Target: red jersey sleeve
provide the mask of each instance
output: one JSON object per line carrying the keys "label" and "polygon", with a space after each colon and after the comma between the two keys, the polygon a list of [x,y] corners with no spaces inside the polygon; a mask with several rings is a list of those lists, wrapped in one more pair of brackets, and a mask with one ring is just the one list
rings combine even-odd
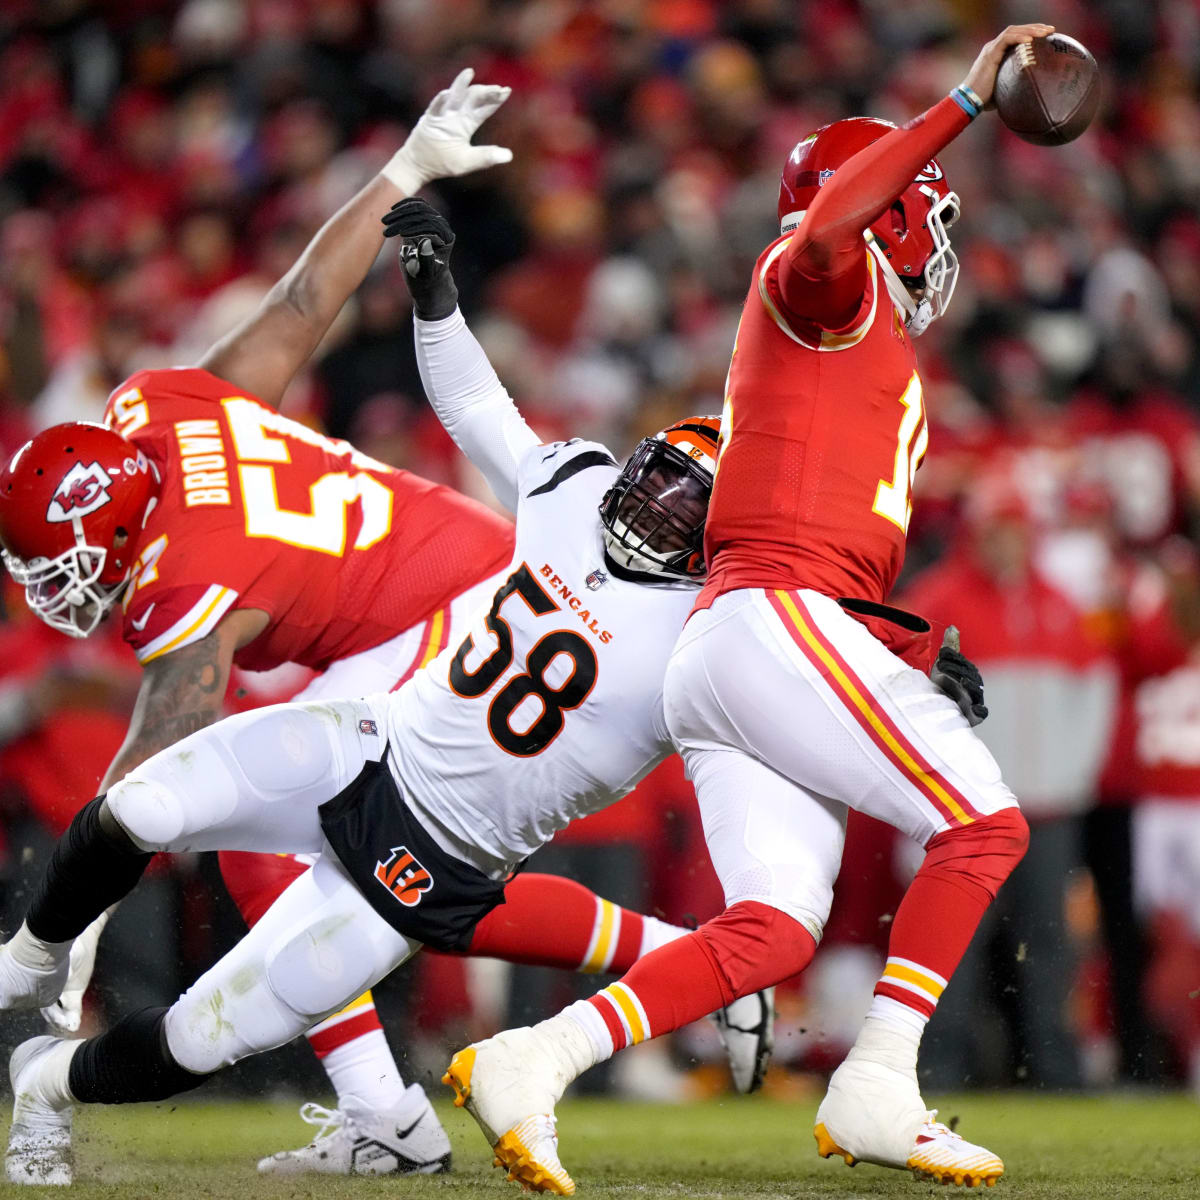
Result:
{"label": "red jersey sleeve", "polygon": [[219,584],[154,587],[134,598],[123,617],[123,636],[143,665],[166,654],[198,641],[213,631],[223,616],[236,604],[239,592]]}

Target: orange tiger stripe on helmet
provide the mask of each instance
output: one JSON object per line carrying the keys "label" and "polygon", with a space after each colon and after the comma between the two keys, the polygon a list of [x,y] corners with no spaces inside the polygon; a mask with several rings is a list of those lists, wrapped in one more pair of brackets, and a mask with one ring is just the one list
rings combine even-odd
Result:
{"label": "orange tiger stripe on helmet", "polygon": [[714,416],[696,416],[687,418],[661,431],[658,437],[679,448],[711,472],[715,472],[716,462],[716,449],[719,437],[720,419]]}

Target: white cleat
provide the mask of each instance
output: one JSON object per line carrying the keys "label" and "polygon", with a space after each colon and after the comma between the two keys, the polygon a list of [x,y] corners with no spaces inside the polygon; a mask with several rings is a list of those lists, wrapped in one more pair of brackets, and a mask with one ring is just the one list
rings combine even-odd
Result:
{"label": "white cleat", "polygon": [[728,1058],[731,1076],[736,1091],[743,1094],[754,1092],[761,1086],[769,1064],[774,1042],[774,998],[775,988],[771,987],[741,998],[712,1014]]}
{"label": "white cleat", "polygon": [[14,1050],[10,1060],[9,1070],[14,1099],[13,1114],[5,1160],[6,1178],[12,1184],[36,1186],[65,1186],[72,1184],[71,1107],[59,1108],[51,1102],[41,1084],[40,1075],[50,1058],[63,1054],[72,1055],[81,1043],[64,1041],[50,1036],[39,1036],[24,1042]]}
{"label": "white cleat", "polygon": [[914,1074],[862,1059],[850,1058],[836,1070],[816,1115],[814,1134],[821,1157],[840,1156],[851,1167],[860,1161],[913,1171],[917,1178],[948,1184],[993,1186],[1003,1173],[1003,1163],[994,1153],[968,1142],[935,1119],[936,1112],[925,1109]]}
{"label": "white cleat", "polygon": [[282,1151],[258,1161],[258,1172],[266,1174],[295,1175],[311,1173],[341,1175],[390,1175],[433,1174],[450,1170],[451,1146],[447,1136],[422,1089],[414,1083],[406,1091],[412,1101],[402,1109],[386,1112],[371,1109],[355,1096],[344,1096],[341,1108],[331,1110],[311,1102],[300,1107],[301,1119],[318,1129],[311,1143],[294,1151]]}
{"label": "white cleat", "polygon": [[42,948],[46,943],[36,944],[23,925],[10,941],[0,946],[0,1010],[40,1008],[54,1003],[61,995],[69,974],[70,943],[56,944],[49,953]]}
{"label": "white cleat", "polygon": [[493,1165],[506,1169],[508,1180],[519,1183],[524,1190],[573,1196],[576,1186],[559,1161],[554,1108],[575,1073],[561,1064],[539,1034],[527,1027],[510,1030],[456,1052],[442,1081],[455,1089],[455,1105],[466,1109],[477,1122],[495,1153]]}

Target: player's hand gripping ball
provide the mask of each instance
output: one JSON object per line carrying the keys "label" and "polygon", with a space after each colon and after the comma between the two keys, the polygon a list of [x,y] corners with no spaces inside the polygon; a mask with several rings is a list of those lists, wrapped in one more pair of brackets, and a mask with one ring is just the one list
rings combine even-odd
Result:
{"label": "player's hand gripping ball", "polygon": [[1037,145],[1060,145],[1072,141],[1087,129],[1096,113],[1100,101],[1099,68],[1092,54],[1075,39],[1058,33],[1009,47],[996,78],[994,100],[998,114],[1006,126],[1024,140]]}

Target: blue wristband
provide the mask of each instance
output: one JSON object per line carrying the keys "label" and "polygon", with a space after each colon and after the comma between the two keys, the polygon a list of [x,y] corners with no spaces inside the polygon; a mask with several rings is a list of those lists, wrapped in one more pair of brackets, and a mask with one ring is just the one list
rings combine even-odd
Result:
{"label": "blue wristband", "polygon": [[962,86],[957,86],[951,91],[950,96],[963,110],[972,121],[981,112],[981,105],[977,96]]}

